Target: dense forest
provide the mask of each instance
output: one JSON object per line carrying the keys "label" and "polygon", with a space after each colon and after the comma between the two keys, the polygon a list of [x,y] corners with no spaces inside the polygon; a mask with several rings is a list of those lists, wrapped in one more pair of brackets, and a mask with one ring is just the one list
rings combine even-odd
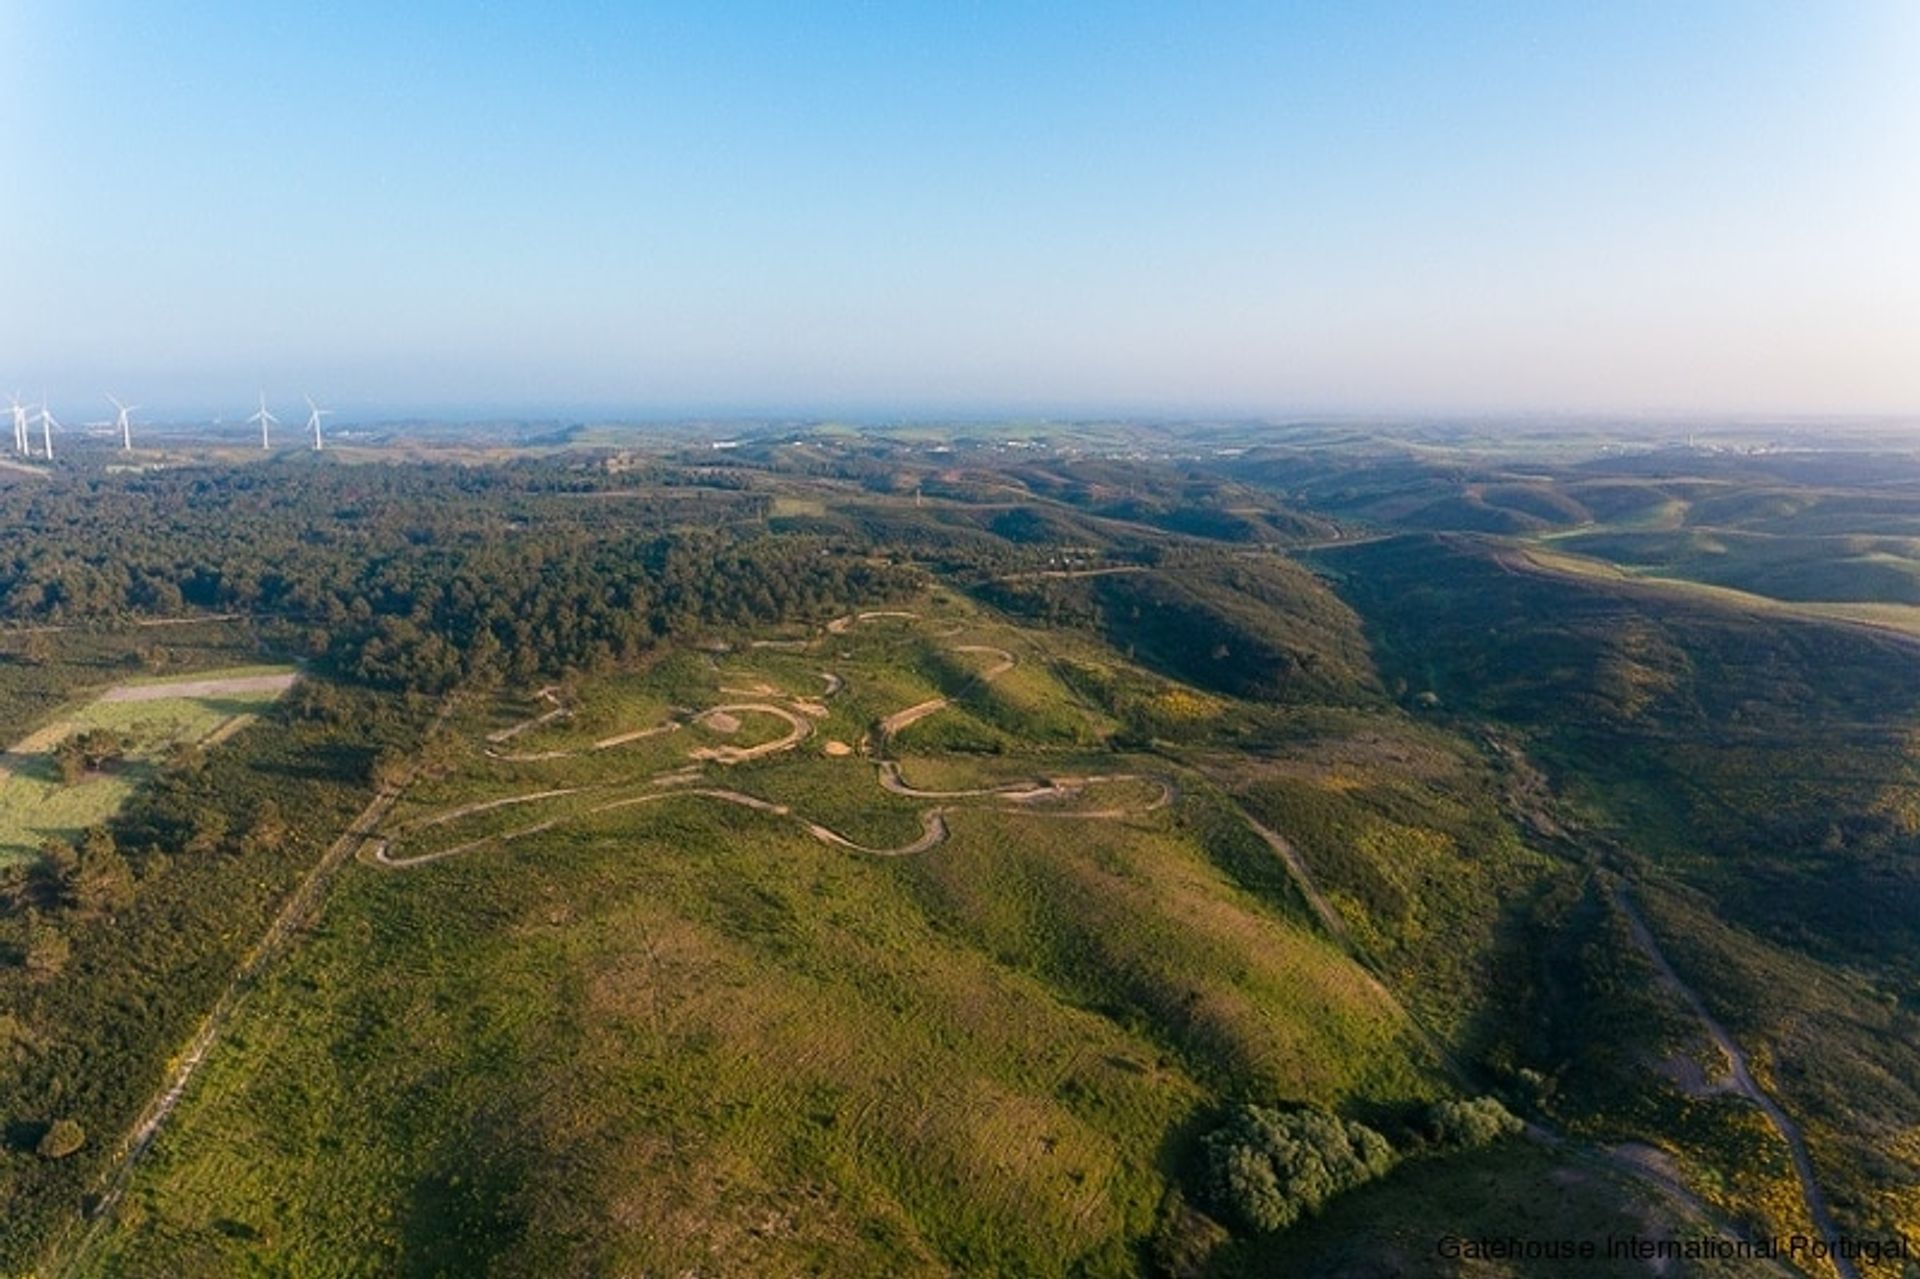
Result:
{"label": "dense forest", "polygon": [[464,681],[516,680],[632,659],[672,634],[827,617],[855,602],[886,598],[914,585],[915,575],[877,560],[847,537],[768,537],[762,520],[767,498],[714,485],[685,488],[686,475],[593,472],[576,465],[523,463],[496,467],[275,465],[240,469],[190,468],[124,478],[63,474],[51,483],[0,483],[0,525],[35,530],[0,556],[0,618],[16,623],[63,624],[190,612],[246,614],[267,626],[275,642],[346,679],[388,688],[441,693]]}

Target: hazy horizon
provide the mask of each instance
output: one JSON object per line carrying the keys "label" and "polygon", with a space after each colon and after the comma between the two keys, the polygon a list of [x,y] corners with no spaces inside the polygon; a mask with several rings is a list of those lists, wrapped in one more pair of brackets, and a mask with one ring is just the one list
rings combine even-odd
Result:
{"label": "hazy horizon", "polygon": [[1024,9],[546,8],[343,5],[317,11],[21,0],[0,5],[0,158],[16,187],[0,210],[0,392],[43,393],[72,422],[105,416],[108,390],[159,418],[245,415],[260,387],[289,408],[310,392],[352,418],[416,416],[681,418],[1022,416],[1896,418],[1920,413],[1920,87],[1920,9],[1902,3],[1621,5],[1581,14],[1515,5]]}

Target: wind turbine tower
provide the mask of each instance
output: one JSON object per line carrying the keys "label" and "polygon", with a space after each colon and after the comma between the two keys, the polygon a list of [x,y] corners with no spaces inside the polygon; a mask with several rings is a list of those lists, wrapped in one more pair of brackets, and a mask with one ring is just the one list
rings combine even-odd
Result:
{"label": "wind turbine tower", "polygon": [[54,426],[58,425],[57,420],[48,407],[44,392],[38,415],[42,432],[44,453],[46,460],[51,462],[54,456],[51,432]]}
{"label": "wind turbine tower", "polygon": [[256,422],[260,425],[261,437],[261,447],[263,451],[270,450],[270,438],[269,429],[271,425],[277,424],[278,420],[267,408],[263,391],[260,396],[260,409],[246,420],[250,422]]}
{"label": "wind turbine tower", "polygon": [[138,405],[126,406],[110,394],[105,397],[114,405],[117,411],[116,425],[121,433],[123,451],[131,451],[131,437],[130,414]]}
{"label": "wind turbine tower", "polygon": [[16,393],[11,398],[11,412],[14,431],[15,451],[22,456],[27,456],[30,452],[29,423],[29,412]]}
{"label": "wind turbine tower", "polygon": [[332,411],[318,407],[310,396],[304,397],[310,408],[310,416],[307,424],[312,436],[312,451],[321,451],[323,447],[322,430],[322,419],[326,416],[331,415]]}

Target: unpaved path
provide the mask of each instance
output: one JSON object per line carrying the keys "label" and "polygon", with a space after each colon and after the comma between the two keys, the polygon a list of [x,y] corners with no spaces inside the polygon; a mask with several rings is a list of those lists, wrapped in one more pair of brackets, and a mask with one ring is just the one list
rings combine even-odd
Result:
{"label": "unpaved path", "polygon": [[101,694],[98,700],[105,702],[141,702],[182,698],[203,698],[258,693],[280,694],[290,688],[299,678],[298,672],[281,673],[210,679],[193,679],[161,683],[147,683],[119,685]]}
{"label": "unpaved path", "polygon": [[[72,1259],[82,1255],[112,1215],[134,1172],[247,995],[285,948],[296,932],[316,911],[333,876],[363,842],[371,839],[413,778],[410,771],[377,791],[367,805],[327,849],[286,901],[278,915],[239,966],[174,1063],[166,1081],[116,1147],[116,1155],[100,1178],[98,1196],[75,1248],[69,1253],[56,1241],[46,1270],[60,1275]],[[430,736],[444,724],[452,708],[451,699],[442,705],[426,735]]]}
{"label": "unpaved path", "polygon": [[1089,818],[1111,814],[1131,815],[1158,810],[1171,804],[1176,796],[1176,789],[1166,778],[1136,773],[1122,773],[1044,778],[1027,781],[1018,780],[975,788],[936,790],[915,787],[906,782],[897,761],[883,760],[878,763],[877,780],[882,789],[905,797],[935,799],[990,798],[1006,803],[1030,806],[1053,800],[1077,797],[1093,786],[1138,782],[1155,784],[1161,793],[1142,807],[1101,811],[1072,811],[1050,815]]}
{"label": "unpaved path", "polygon": [[911,798],[948,799],[994,796],[1013,797],[1032,795],[1044,795],[1052,792],[1051,784],[1042,778],[1029,781],[1012,781],[984,787],[952,790],[936,790],[915,787],[906,782],[897,761],[883,760],[878,762],[878,781],[880,786],[889,792]]}
{"label": "unpaved path", "polygon": [[952,700],[945,697],[938,697],[906,708],[878,721],[875,727],[874,734],[877,751],[884,750],[893,736],[915,723],[949,706]]}
{"label": "unpaved path", "polygon": [[1324,930],[1350,950],[1355,949],[1355,944],[1344,920],[1325,897],[1297,849],[1282,835],[1261,823],[1241,808],[1239,815],[1256,834],[1280,857],[1296,887],[1302,894]]}
{"label": "unpaved path", "polygon": [[678,731],[683,727],[678,722],[668,722],[646,728],[628,731],[594,741],[589,749],[596,751],[611,749],[637,741]]}
{"label": "unpaved path", "polygon": [[952,651],[970,654],[986,654],[996,657],[996,661],[978,673],[975,677],[980,683],[989,682],[1004,674],[1016,665],[1016,659],[1011,652],[997,647],[984,645],[956,645]]}
{"label": "unpaved path", "polygon": [[855,843],[827,827],[808,821],[801,822],[813,836],[825,843],[872,856],[891,858],[911,856],[928,850],[945,841],[949,834],[945,819],[945,809],[934,808],[924,811],[920,816],[923,829],[919,838],[905,845],[891,849],[880,849]]}
{"label": "unpaved path", "polygon": [[837,635],[847,633],[856,623],[883,619],[894,619],[917,620],[919,615],[913,612],[900,610],[875,610],[846,615],[828,622],[825,628],[827,633]]}
{"label": "unpaved path", "polygon": [[[1818,1235],[1830,1242],[1842,1238],[1817,1181],[1807,1145],[1797,1124],[1752,1076],[1748,1055],[1672,967],[1624,883],[1616,883],[1611,895],[1626,922],[1634,942],[1654,966],[1665,984],[1684,1001],[1727,1060],[1734,1089],[1758,1106],[1787,1147],[1809,1216]],[[1859,1271],[1850,1260],[1836,1254],[1829,1259],[1838,1279],[1860,1279]]]}
{"label": "unpaved path", "polygon": [[[123,625],[135,628],[160,628],[251,619],[254,615],[241,612],[225,612],[196,615],[187,615],[133,619]],[[77,631],[101,631],[110,632],[121,627],[120,623],[82,623],[50,624],[4,629],[0,634],[53,634]]]}
{"label": "unpaved path", "polygon": [[[701,764],[733,765],[793,750],[813,733],[813,725],[799,712],[768,702],[725,703],[700,712],[699,720],[737,726],[735,715],[752,711],[780,718],[790,726],[786,736],[754,747],[705,747],[688,752],[695,764],[636,780],[657,789],[435,851],[407,856],[394,855],[393,842],[404,834],[500,808],[582,793],[598,786],[549,789],[468,805],[398,825],[369,843],[362,859],[386,869],[405,869],[448,859],[483,847],[505,845],[551,829],[564,822],[680,796],[709,798],[792,819],[822,843],[872,856],[903,857],[927,851],[948,838],[947,807],[932,807],[920,812],[921,836],[896,848],[878,848],[862,844],[829,827],[794,814],[790,807],[733,790],[698,786]],[[907,785],[895,761],[881,760],[877,782],[882,788],[907,797],[951,799],[972,798],[998,800],[1001,812],[1038,817],[1086,820],[1125,820],[1169,806],[1178,795],[1174,784],[1165,778],[1129,773],[1054,778],[954,791],[925,791]],[[1093,810],[1046,811],[1044,802],[1076,798],[1093,786],[1145,781],[1158,786],[1158,794],[1148,802]],[[881,743],[900,728],[952,704],[949,698],[937,698],[880,720],[873,730]],[[998,677],[1017,664],[1012,652],[987,645],[960,645],[954,651],[988,655],[996,659],[974,678],[984,683]],[[593,750],[680,727],[676,722],[606,739],[587,749]],[[846,625],[876,617],[914,617],[908,613],[872,612],[835,620]],[[487,754],[504,759],[560,758],[584,752],[552,752],[514,757],[489,750]],[[845,682],[831,672],[821,672],[831,697]],[[823,709],[796,699],[801,712]]]}
{"label": "unpaved path", "polygon": [[709,708],[702,717],[755,712],[779,718],[788,724],[789,731],[785,737],[751,747],[722,746],[696,749],[688,754],[690,758],[729,765],[751,761],[793,749],[812,734],[813,725],[800,715],[772,703],[731,703]]}
{"label": "unpaved path", "polygon": [[551,819],[497,835],[490,835],[449,848],[407,857],[393,857],[390,840],[382,839],[374,847],[371,862],[389,869],[406,869],[450,858],[487,846],[503,846],[552,829],[563,820],[576,820],[619,810],[684,798],[706,798],[777,816],[792,818],[820,842],[878,857],[902,857],[922,852],[944,841],[948,834],[941,810],[929,810],[921,815],[923,830],[919,838],[897,848],[875,848],[857,843],[826,826],[795,816],[789,806],[731,789],[677,786],[594,806],[564,819]]}
{"label": "unpaved path", "polygon": [[551,789],[489,801],[473,803],[401,823],[393,827],[391,833],[395,834],[442,825],[465,817],[506,807],[536,802],[547,799],[582,793],[592,788],[582,786]]}
{"label": "unpaved path", "polygon": [[487,735],[486,739],[489,743],[502,744],[539,726],[570,714],[570,710],[558,697],[556,687],[550,685],[537,690],[536,696],[550,703],[550,709],[543,713],[521,721],[506,728]]}
{"label": "unpaved path", "polygon": [[[953,699],[942,696],[910,706],[878,721],[873,731],[873,746],[876,754],[884,753],[892,738],[916,722],[951,706]],[[1016,657],[1007,650],[985,645],[957,645],[952,651],[970,654],[988,654],[997,659],[973,678],[980,683],[991,682],[1016,666]]]}

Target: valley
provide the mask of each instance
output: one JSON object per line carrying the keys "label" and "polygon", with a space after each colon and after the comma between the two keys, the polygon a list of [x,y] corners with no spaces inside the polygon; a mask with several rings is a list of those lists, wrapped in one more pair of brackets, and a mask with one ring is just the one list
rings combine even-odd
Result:
{"label": "valley", "polygon": [[[281,547],[277,603],[216,587],[150,684],[86,673],[153,650],[155,627],[34,617],[0,669],[28,698],[15,739],[82,703],[122,718],[206,706],[145,746],[149,762],[64,863],[28,851],[6,890],[9,1133],[0,1184],[15,1213],[0,1244],[50,1274],[704,1272],[1234,1276],[1273,1273],[1559,1274],[1552,1264],[1440,1255],[1435,1240],[1533,1230],[1754,1244],[1783,1237],[1885,1240],[1916,1219],[1903,1151],[1920,1124],[1911,935],[1897,909],[1864,935],[1847,903],[1907,894],[1916,654],[1903,632],[1824,613],[1823,602],[1728,594],[1586,567],[1561,535],[1425,528],[1454,478],[1433,472],[1428,506],[1352,507],[1365,484],[1429,474],[1362,456],[1289,478],[1258,450],[1206,465],[981,455],[923,470],[914,449],[801,441],[741,448],[718,470],[668,452],[614,504],[581,505],[571,490],[606,483],[565,450],[485,499],[520,514],[512,537],[488,532],[468,474],[375,470],[393,505],[334,536],[391,552],[369,560]],[[1337,1117],[1381,1134],[1387,1169],[1282,1229],[1253,1228],[1205,1161],[1247,1110]],[[1693,1258],[1681,1273],[1897,1276],[1898,1259]],[[387,521],[447,521],[434,544],[471,547],[472,567],[400,553]],[[1462,1143],[1438,1117],[1485,1105],[1517,1126]],[[77,1153],[47,1157],[55,1119],[85,1131]],[[45,625],[73,626],[70,658],[32,640]],[[363,460],[311,472],[321,485],[356,483]],[[87,1060],[128,1067],[75,1087]],[[1588,1273],[1652,1273],[1621,1258]]]}

